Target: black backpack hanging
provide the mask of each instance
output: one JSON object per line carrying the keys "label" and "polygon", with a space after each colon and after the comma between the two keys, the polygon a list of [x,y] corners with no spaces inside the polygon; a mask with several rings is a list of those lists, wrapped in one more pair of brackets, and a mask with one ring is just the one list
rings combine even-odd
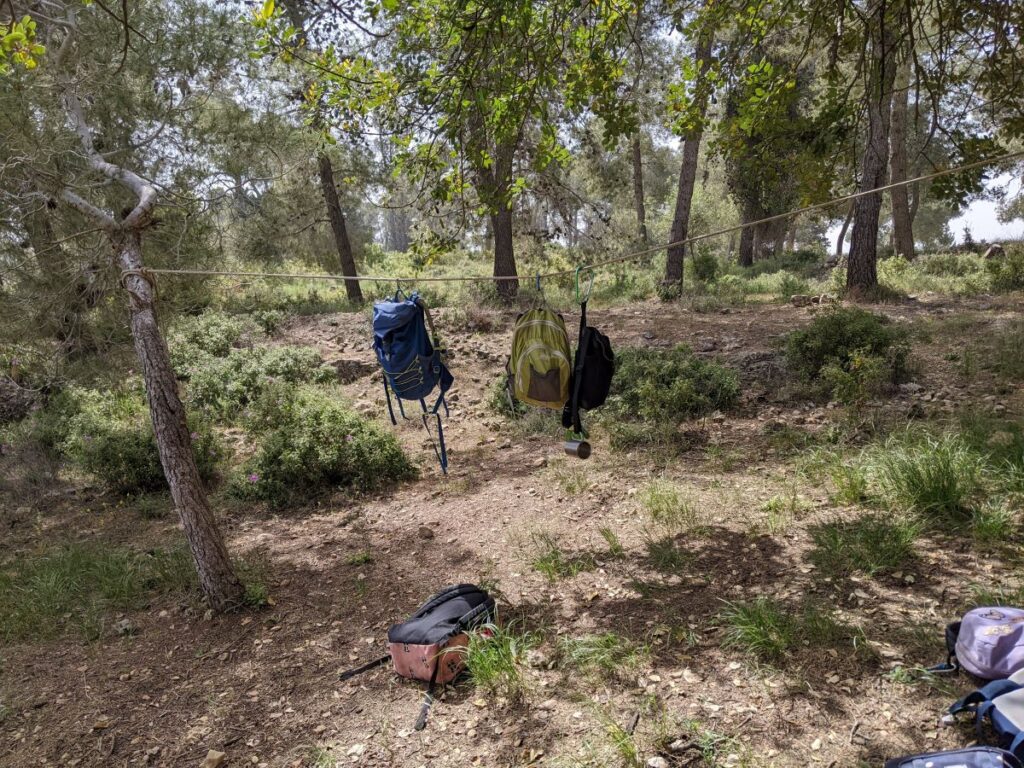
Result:
{"label": "black backpack hanging", "polygon": [[614,355],[608,337],[597,329],[587,325],[586,308],[593,282],[593,274],[584,296],[580,300],[579,273],[581,268],[576,269],[576,297],[580,302],[581,314],[578,344],[570,384],[570,399],[566,402],[562,415],[562,426],[579,435],[584,435],[580,414],[580,409],[589,411],[604,404],[609,393],[614,372]]}

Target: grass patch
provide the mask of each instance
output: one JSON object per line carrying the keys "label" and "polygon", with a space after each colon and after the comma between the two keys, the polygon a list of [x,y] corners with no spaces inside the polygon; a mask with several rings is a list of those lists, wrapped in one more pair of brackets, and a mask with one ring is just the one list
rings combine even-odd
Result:
{"label": "grass patch", "polygon": [[689,559],[688,555],[683,550],[679,549],[673,537],[667,536],[655,539],[649,536],[645,542],[649,564],[656,570],[667,573],[673,573],[685,566]]}
{"label": "grass patch", "polygon": [[608,545],[609,555],[614,558],[618,559],[624,557],[625,551],[617,534],[609,527],[602,527],[598,531]]}
{"label": "grass patch", "polygon": [[811,554],[811,560],[821,572],[828,574],[843,575],[860,572],[871,576],[906,567],[915,560],[914,543],[920,534],[922,525],[914,520],[896,517],[882,517],[872,515],[848,522],[834,522],[822,524],[811,531],[815,547]]}
{"label": "grass patch", "polygon": [[330,748],[317,745],[310,748],[307,758],[310,768],[335,768],[340,764],[340,759],[336,757],[330,752]]}
{"label": "grass patch", "polygon": [[988,606],[1019,606],[1024,604],[1024,585],[1019,585],[1015,587],[1007,585],[971,584],[971,594],[966,609]]}
{"label": "grass patch", "polygon": [[476,686],[497,697],[503,698],[510,702],[520,701],[527,690],[527,681],[523,671],[527,652],[540,644],[541,637],[535,632],[519,631],[514,623],[503,627],[496,623],[487,625],[469,634],[469,643],[463,650],[467,669]]}
{"label": "grass patch", "polygon": [[831,613],[811,604],[805,604],[799,613],[790,612],[784,605],[766,597],[760,597],[754,600],[745,602],[727,602],[721,617],[726,629],[723,647],[737,649],[764,662],[775,663],[801,646],[820,647],[834,647],[851,636],[850,630],[838,622]]}
{"label": "grass patch", "polygon": [[628,675],[647,663],[650,657],[650,649],[647,645],[638,643],[611,632],[601,634],[562,639],[559,644],[560,657],[563,663],[584,674],[610,678]]}
{"label": "grass patch", "polygon": [[373,562],[372,554],[368,551],[361,551],[350,555],[345,558],[345,564],[354,566],[359,565],[369,564]]}
{"label": "grass patch", "polygon": [[1008,543],[1013,538],[1017,531],[1017,515],[1007,506],[1001,503],[993,502],[974,510],[969,524],[972,537],[980,544],[990,546]]}
{"label": "grass patch", "polygon": [[564,493],[574,496],[583,494],[593,486],[594,482],[588,470],[575,466],[567,466],[563,461],[552,466],[551,473],[559,486]]}
{"label": "grass patch", "polygon": [[597,566],[592,554],[570,555],[564,552],[555,536],[547,532],[534,532],[530,537],[535,553],[531,563],[532,567],[553,582],[561,578],[569,578],[585,571],[592,570]]}
{"label": "grass patch", "polygon": [[23,557],[6,563],[0,573],[0,637],[6,642],[47,639],[73,630],[89,641],[102,637],[109,629],[110,613],[142,609],[154,595],[195,591],[198,585],[191,556],[184,545],[144,552],[95,544],[74,543],[59,547],[40,555]]}
{"label": "grass patch", "polygon": [[644,487],[639,496],[641,505],[654,523],[672,532],[681,532],[691,530],[698,526],[699,516],[693,504],[685,498],[680,488],[669,480],[659,479]]}
{"label": "grass patch", "polygon": [[869,459],[872,470],[877,476],[879,487],[886,502],[931,519],[959,523],[969,523],[972,513],[972,505],[982,489],[982,480],[987,465],[983,456],[958,435],[948,433],[939,436],[923,435],[919,437],[908,434],[891,437],[883,446],[872,453]]}

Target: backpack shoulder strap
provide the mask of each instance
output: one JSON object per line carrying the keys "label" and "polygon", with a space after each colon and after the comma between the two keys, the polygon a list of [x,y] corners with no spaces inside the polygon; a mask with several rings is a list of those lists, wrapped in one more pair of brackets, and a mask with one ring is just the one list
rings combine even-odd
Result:
{"label": "backpack shoulder strap", "polygon": [[344,681],[384,664],[391,659],[391,655],[385,655],[361,666],[344,671],[339,674],[339,680]]}
{"label": "backpack shoulder strap", "polygon": [[965,711],[977,711],[980,705],[986,702],[990,702],[998,696],[1021,689],[1021,685],[1010,680],[996,680],[982,687],[963,697],[952,705],[947,712],[951,715],[955,715]]}
{"label": "backpack shoulder strap", "polygon": [[495,599],[487,594],[487,599],[482,603],[469,611],[458,620],[458,627],[462,630],[472,629],[485,618],[490,618],[494,610],[496,603]]}

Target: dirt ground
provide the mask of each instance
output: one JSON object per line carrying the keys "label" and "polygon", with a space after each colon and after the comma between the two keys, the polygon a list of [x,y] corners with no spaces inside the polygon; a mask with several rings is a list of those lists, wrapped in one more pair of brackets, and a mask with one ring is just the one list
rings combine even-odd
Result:
{"label": "dirt ground", "polygon": [[[340,493],[311,506],[281,511],[227,507],[222,524],[233,552],[259,551],[270,566],[271,607],[212,618],[193,602],[168,597],[129,617],[138,632],[89,644],[71,637],[42,644],[1,647],[0,697],[10,714],[0,721],[0,766],[200,766],[210,749],[226,752],[228,766],[327,766],[406,766],[619,765],[607,747],[610,721],[625,727],[637,716],[638,742],[671,721],[683,746],[661,754],[669,767],[703,764],[686,742],[699,730],[720,746],[716,764],[741,766],[880,766],[885,757],[962,746],[972,739],[967,729],[937,727],[938,714],[973,683],[963,676],[933,682],[902,682],[891,670],[943,661],[942,630],[967,601],[971,583],[1018,583],[1019,559],[977,551],[968,538],[931,534],[919,545],[920,559],[898,573],[875,579],[830,580],[819,576],[808,558],[811,526],[850,513],[796,473],[794,454],[771,438],[775,424],[812,434],[844,418],[841,409],[790,399],[782,385],[777,354],[779,336],[807,322],[816,308],[765,305],[701,314],[653,302],[588,313],[616,347],[686,344],[741,371],[744,396],[737,412],[692,424],[700,444],[679,456],[611,452],[600,428],[588,463],[563,456],[557,436],[521,435],[487,408],[489,390],[504,364],[513,313],[437,309],[435,319],[452,346],[455,385],[445,426],[452,467],[442,477],[418,421],[397,428],[406,447],[421,465],[421,478],[384,495],[355,498]],[[528,699],[513,707],[482,694],[465,682],[448,688],[436,704],[426,731],[412,731],[422,689],[382,668],[340,684],[337,672],[381,655],[385,630],[443,585],[464,581],[497,585],[502,616],[544,633],[544,642],[530,660]],[[1024,413],[1021,390],[1003,391],[983,370],[968,383],[957,373],[949,351],[969,348],[1023,309],[1010,300],[933,300],[876,307],[901,322],[930,330],[915,346],[921,392],[903,393],[878,407],[894,415],[942,416],[971,400]],[[723,650],[718,617],[724,601],[761,596],[796,602],[809,595],[834,608],[841,620],[861,627],[875,655],[810,647],[772,668],[758,665],[738,651]],[[64,484],[7,512],[3,548],[10,552],[47,539],[160,540],[174,534],[174,520],[133,520],[130,530],[102,492]],[[294,318],[278,336],[282,343],[313,344],[339,372],[357,408],[386,423],[383,393],[369,345],[366,313]],[[699,510],[705,529],[677,539],[686,563],[669,576],[651,567],[644,545],[647,522],[637,491],[662,475],[680,484]],[[557,638],[609,631],[652,645],[650,665],[622,679],[583,680],[552,664]],[[570,554],[591,553],[598,567],[554,582],[532,569],[531,534],[550,532]],[[765,502],[774,496],[792,497],[799,512],[783,531],[767,533]],[[616,532],[626,552],[613,558],[600,532],[604,526]]]}

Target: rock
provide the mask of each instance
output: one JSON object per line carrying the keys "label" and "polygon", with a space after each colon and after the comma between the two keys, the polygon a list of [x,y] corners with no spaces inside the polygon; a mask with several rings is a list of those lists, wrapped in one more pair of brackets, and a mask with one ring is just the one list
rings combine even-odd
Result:
{"label": "rock", "polygon": [[694,747],[690,741],[682,739],[677,739],[668,745],[668,751],[674,754],[682,754]]}
{"label": "rock", "polygon": [[557,701],[552,698],[546,700],[542,702],[538,705],[538,709],[543,710],[547,710],[549,711],[555,709],[557,705]]}
{"label": "rock", "polygon": [[93,730],[103,730],[108,729],[111,725],[111,720],[105,715],[98,718],[94,723],[92,727]]}
{"label": "rock", "polygon": [[899,385],[899,388],[902,393],[909,394],[914,394],[920,392],[923,388],[921,385],[914,382],[907,382]]}
{"label": "rock", "polygon": [[649,331],[646,331],[642,333],[642,337],[646,340],[652,340],[656,338],[655,334]]}
{"label": "rock", "polygon": [[125,636],[137,634],[138,630],[137,628],[129,619],[125,618],[118,621],[115,625],[115,631],[118,635]]}
{"label": "rock", "polygon": [[710,418],[712,422],[717,423],[723,423],[726,419],[725,415],[721,411],[717,410],[711,414]]}
{"label": "rock", "polygon": [[418,530],[418,534],[419,538],[427,540],[432,539],[436,536],[434,532],[429,526],[419,526]]}
{"label": "rock", "polygon": [[539,457],[532,462],[532,466],[536,468],[541,468],[546,466],[548,462],[547,457]]}
{"label": "rock", "polygon": [[1005,251],[1001,245],[997,244],[993,244],[983,253],[983,259],[1001,258],[1005,256]]}
{"label": "rock", "polygon": [[526,660],[529,666],[536,668],[544,668],[547,664],[547,659],[544,653],[536,649],[530,649],[526,655]]}
{"label": "rock", "polygon": [[200,768],[218,768],[225,763],[226,753],[210,749],[204,761],[200,764]]}
{"label": "rock", "polygon": [[706,353],[711,352],[717,349],[717,343],[712,340],[703,340],[697,344],[697,351]]}
{"label": "rock", "polygon": [[646,768],[669,768],[669,762],[663,757],[659,756],[655,756],[648,759],[646,763]]}
{"label": "rock", "polygon": [[804,307],[811,306],[814,298],[809,295],[795,294],[790,298],[791,304],[795,307]]}

